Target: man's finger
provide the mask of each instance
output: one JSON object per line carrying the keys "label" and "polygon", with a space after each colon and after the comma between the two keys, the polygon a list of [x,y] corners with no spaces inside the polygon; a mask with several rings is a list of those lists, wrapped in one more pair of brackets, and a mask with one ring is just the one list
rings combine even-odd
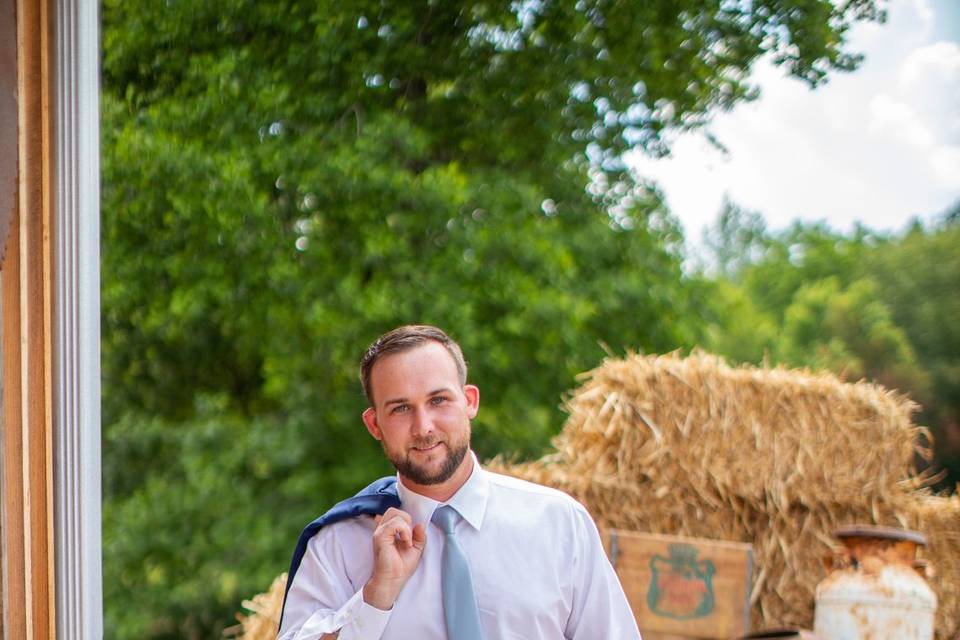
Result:
{"label": "man's finger", "polygon": [[412,516],[408,513],[400,509],[393,507],[389,507],[383,515],[383,519],[389,519],[393,517],[399,517],[403,519],[407,523],[412,525]]}
{"label": "man's finger", "polygon": [[420,523],[415,526],[412,531],[412,546],[422,551],[424,549],[426,540],[426,530],[424,524]]}
{"label": "man's finger", "polygon": [[412,539],[410,524],[402,518],[398,517],[384,518],[374,533],[374,537],[386,543],[395,543],[399,541],[402,545],[409,545]]}

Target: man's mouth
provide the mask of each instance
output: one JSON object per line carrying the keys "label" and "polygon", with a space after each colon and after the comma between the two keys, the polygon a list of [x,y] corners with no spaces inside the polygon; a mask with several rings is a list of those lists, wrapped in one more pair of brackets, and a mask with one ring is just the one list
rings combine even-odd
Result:
{"label": "man's mouth", "polygon": [[440,442],[434,442],[434,443],[423,445],[414,446],[414,450],[420,452],[429,452],[438,449],[444,443]]}

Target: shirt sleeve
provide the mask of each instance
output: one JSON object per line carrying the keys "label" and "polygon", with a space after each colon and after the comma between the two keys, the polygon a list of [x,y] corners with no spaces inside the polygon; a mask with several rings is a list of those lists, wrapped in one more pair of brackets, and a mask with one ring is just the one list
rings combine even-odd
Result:
{"label": "shirt sleeve", "polygon": [[574,558],[574,596],[573,605],[564,636],[569,640],[585,640],[595,638],[615,638],[627,640],[641,640],[637,623],[618,578],[605,553],[596,525],[584,508],[580,507],[576,512],[578,541]]}
{"label": "shirt sleeve", "polygon": [[305,554],[288,592],[278,640],[317,640],[328,634],[339,632],[339,640],[380,640],[392,611],[383,611],[364,602],[362,598],[363,584],[355,588],[349,579],[336,533],[336,526],[331,526],[323,529],[310,540]]}

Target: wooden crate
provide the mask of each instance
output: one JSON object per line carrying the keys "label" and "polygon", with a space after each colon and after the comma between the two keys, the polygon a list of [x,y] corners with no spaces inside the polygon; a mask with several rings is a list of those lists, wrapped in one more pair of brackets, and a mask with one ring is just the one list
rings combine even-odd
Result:
{"label": "wooden crate", "polygon": [[750,594],[753,559],[752,547],[748,544],[610,529],[602,532],[605,547],[624,589],[645,640],[654,640],[678,637],[728,640],[748,633],[750,620]]}

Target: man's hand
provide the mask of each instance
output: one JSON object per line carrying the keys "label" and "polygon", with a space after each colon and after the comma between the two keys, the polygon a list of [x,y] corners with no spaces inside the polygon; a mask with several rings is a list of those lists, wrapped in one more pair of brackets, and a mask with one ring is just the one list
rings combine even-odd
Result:
{"label": "man's hand", "polygon": [[381,516],[376,517],[377,526],[372,537],[374,561],[373,575],[363,588],[363,601],[382,610],[390,610],[406,582],[418,566],[426,541],[426,532],[423,523],[412,527],[412,517],[407,513],[397,508],[390,508]]}

